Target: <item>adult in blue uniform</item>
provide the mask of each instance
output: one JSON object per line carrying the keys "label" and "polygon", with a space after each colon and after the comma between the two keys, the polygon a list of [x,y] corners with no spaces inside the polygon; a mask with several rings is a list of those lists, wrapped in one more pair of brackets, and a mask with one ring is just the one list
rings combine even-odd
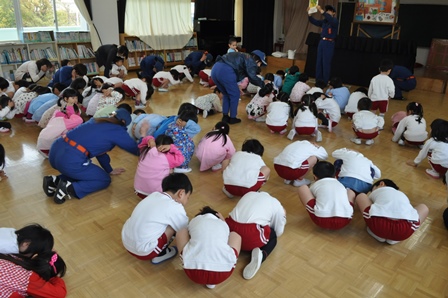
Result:
{"label": "adult in blue uniform", "polygon": [[[326,5],[324,11],[319,5],[317,8],[324,18],[323,20],[317,20],[310,15],[309,16],[309,21],[314,25],[322,28],[321,39],[318,45],[317,59],[316,64],[316,80],[322,80],[327,84],[330,78],[332,58],[333,58],[335,42],[334,43],[338,30],[339,23],[335,16],[336,12],[334,7],[330,5]],[[307,12],[310,8],[308,7]]]}
{"label": "adult in blue uniform", "polygon": [[144,57],[140,63],[141,72],[139,77],[142,78],[146,78],[146,81],[151,81],[154,75],[158,72],[163,70],[165,62],[164,62],[163,58],[157,55],[149,55]]}
{"label": "adult in blue uniform", "polygon": [[87,73],[87,68],[84,64],[80,63],[78,64],[73,65],[75,66],[64,66],[59,69],[54,75],[52,79],[48,85],[48,87],[53,87],[55,83],[60,83],[64,85],[65,86],[70,86],[73,80],[77,78],[85,76]]}
{"label": "adult in blue uniform", "polygon": [[415,77],[411,71],[407,68],[403,66],[394,65],[389,75],[389,77],[393,80],[395,87],[395,94],[393,99],[403,100],[405,99],[402,94],[402,91],[410,91],[416,88],[417,82]]}
{"label": "adult in blue uniform", "polygon": [[185,58],[184,63],[190,70],[191,75],[198,75],[201,70],[205,69],[206,66],[211,66],[211,64],[213,60],[213,56],[207,52],[205,51],[193,51]]}
{"label": "adult in blue uniform", "polygon": [[252,84],[260,87],[264,87],[264,83],[257,75],[257,70],[262,64],[266,66],[265,55],[261,50],[255,50],[251,53],[233,52],[217,57],[216,62],[212,69],[211,76],[217,87],[223,93],[222,104],[223,116],[222,121],[232,124],[241,122],[241,119],[236,118],[240,95],[240,90],[237,83],[247,77]]}
{"label": "adult in blue uniform", "polygon": [[[54,196],[54,201],[59,204],[64,203],[67,198],[75,197],[80,199],[91,193],[107,188],[111,184],[111,179],[110,175],[119,175],[126,170],[122,168],[117,168],[113,169],[110,164],[110,158],[107,152],[111,150],[116,146],[135,155],[138,155],[138,148],[136,142],[128,135],[126,127],[131,121],[130,113],[124,109],[117,109],[114,116],[107,118],[93,118],[87,122],[72,130],[54,142],[49,155],[50,165],[61,173],[59,176],[44,176],[43,183],[44,192],[49,196]],[[100,166],[93,164],[91,159],[96,156]]]}

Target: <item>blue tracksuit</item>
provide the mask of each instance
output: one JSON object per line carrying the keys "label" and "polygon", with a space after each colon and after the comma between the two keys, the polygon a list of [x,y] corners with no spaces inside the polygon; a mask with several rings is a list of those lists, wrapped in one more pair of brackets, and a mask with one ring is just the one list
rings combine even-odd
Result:
{"label": "blue tracksuit", "polygon": [[48,87],[53,87],[55,83],[60,83],[67,87],[72,83],[72,73],[73,67],[71,66],[63,66],[55,73],[52,79],[48,85]]}
{"label": "blue tracksuit", "polygon": [[141,73],[142,77],[144,77],[149,78],[151,81],[156,72],[152,69],[156,68],[158,72],[159,71],[162,71],[164,68],[164,62],[163,58],[157,55],[149,55],[142,59],[140,63]]}
{"label": "blue tracksuit", "polygon": [[237,83],[247,77],[251,83],[262,88],[265,84],[257,75],[258,66],[250,54],[237,52],[232,53],[229,53],[223,56],[218,56],[212,69],[211,76],[217,87],[223,94],[222,104],[223,108],[223,115],[227,116],[230,110],[230,118],[236,118],[240,95],[240,91]]}
{"label": "blue tracksuit", "polygon": [[206,65],[207,67],[206,61],[208,60],[203,61],[200,61],[204,53],[203,51],[194,51],[187,56],[184,61],[185,65],[189,68],[193,76],[194,74],[198,75],[201,70],[205,69]]}
{"label": "blue tracksuit", "polygon": [[[63,137],[57,139],[53,144],[50,151],[49,157],[50,165],[61,173],[59,177],[63,180],[72,182],[75,191],[76,197],[80,199],[91,193],[107,188],[111,182],[110,173],[113,170],[110,164],[110,158],[107,152],[111,150],[116,146],[135,155],[138,155],[138,148],[136,143],[128,134],[125,126],[109,123],[97,123],[94,118],[68,132],[66,136],[71,140],[83,146],[88,152],[88,156],[84,155],[82,152],[65,141]],[[92,157],[96,157],[101,167],[94,164],[90,161]]]}
{"label": "blue tracksuit", "polygon": [[402,97],[402,91],[410,91],[416,88],[416,84],[417,84],[415,76],[412,73],[409,69],[403,66],[395,65],[389,75],[392,80],[393,80],[395,87],[395,93],[394,98],[401,99]]}
{"label": "blue tracksuit", "polygon": [[327,83],[330,79],[331,67],[332,58],[334,53],[334,40],[337,34],[339,24],[338,20],[334,17],[325,12],[323,13],[324,19],[322,20],[317,20],[310,16],[309,15],[309,20],[312,24],[322,28],[321,37],[318,47],[317,59],[316,64],[316,80],[322,80]]}

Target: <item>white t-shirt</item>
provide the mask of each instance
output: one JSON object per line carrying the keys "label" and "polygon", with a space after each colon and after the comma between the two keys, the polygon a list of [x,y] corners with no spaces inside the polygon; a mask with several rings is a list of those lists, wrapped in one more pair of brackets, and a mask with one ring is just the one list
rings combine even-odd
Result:
{"label": "white t-shirt", "polygon": [[110,73],[113,75],[119,75],[120,71],[124,70],[123,71],[125,76],[127,75],[127,71],[126,67],[122,65],[123,66],[119,66],[115,64],[112,64],[112,67]]}
{"label": "white t-shirt", "polygon": [[354,113],[358,112],[358,110],[357,106],[360,99],[368,96],[364,93],[359,91],[354,91],[350,96],[347,104],[345,107],[344,111],[347,113]]}
{"label": "white t-shirt", "polygon": [[283,102],[277,101],[269,104],[267,108],[267,112],[266,123],[267,125],[276,126],[280,126],[287,125],[287,124],[289,117],[290,106],[287,103]]}
{"label": "white t-shirt", "polygon": [[184,269],[195,269],[219,272],[229,272],[235,267],[237,259],[234,249],[228,245],[230,231],[226,222],[218,218],[212,214],[206,214],[197,216],[191,220],[188,226],[188,230],[191,238],[183,249],[181,256],[183,261],[183,265]]}
{"label": "white t-shirt", "polygon": [[318,87],[312,87],[305,93],[308,94],[312,95],[317,92],[322,93],[324,93],[322,89]]}
{"label": "white t-shirt", "polygon": [[391,187],[384,186],[386,187],[380,187],[371,192],[369,196],[373,203],[370,208],[369,216],[385,217],[395,219],[401,219],[413,221],[419,221],[419,216],[417,210],[411,205],[409,200],[407,196],[402,192]]}
{"label": "white t-shirt", "polygon": [[170,85],[175,85],[180,84],[180,81],[178,80],[174,80],[174,79],[170,72],[164,71],[158,71],[153,77],[153,78],[160,79],[168,79],[170,83]]}
{"label": "white t-shirt", "polygon": [[168,225],[172,227],[176,232],[183,228],[187,227],[188,219],[184,207],[173,199],[166,193],[154,192],[146,198],[139,202],[132,213],[131,217],[125,223],[122,230],[122,241],[125,248],[134,254],[141,256],[149,255],[154,249],[158,243],[158,239],[165,231]]}
{"label": "white t-shirt", "polygon": [[185,65],[177,65],[175,66],[170,69],[175,70],[176,70],[181,74],[183,73],[187,79],[191,82],[193,82],[193,79],[187,66]]}
{"label": "white t-shirt", "polygon": [[376,114],[370,111],[366,110],[362,110],[362,111],[357,112],[353,115],[353,119],[352,121],[355,128],[359,130],[360,129],[373,129],[377,128],[382,129],[384,125],[384,118],[376,115]]}
{"label": "white t-shirt", "polygon": [[245,187],[251,187],[257,183],[261,167],[265,166],[265,163],[259,155],[242,151],[237,151],[232,157],[229,164],[225,169],[223,173],[224,184]]}
{"label": "white t-shirt", "polygon": [[[367,158],[362,154],[358,152],[346,148],[342,148],[334,151],[331,155],[336,159],[342,159],[343,163],[338,177],[349,177],[358,179],[371,184],[373,183],[373,179],[378,179],[381,177],[381,173],[380,169],[373,164],[372,161]],[[374,178],[372,178],[371,173],[371,167],[374,171]]]}
{"label": "white t-shirt", "polygon": [[420,123],[417,120],[419,116],[417,115],[408,115],[400,121],[394,134],[393,141],[396,142],[400,139],[403,134],[405,139],[409,141],[418,142],[422,142],[426,140],[428,136],[426,129],[426,122],[424,118],[421,118]]}
{"label": "white t-shirt", "polygon": [[147,83],[138,78],[134,78],[124,81],[123,85],[124,84],[130,88],[132,90],[139,90],[140,94],[140,99],[143,104],[147,103],[146,102],[146,97],[148,89]]}
{"label": "white t-shirt", "polygon": [[286,223],[286,214],[284,209],[280,202],[275,198],[271,196],[266,192],[249,192],[240,199],[234,209],[228,214],[235,222],[246,224],[251,223],[263,226],[269,226],[274,229],[278,237],[283,234]]}
{"label": "white t-shirt", "polygon": [[347,191],[343,185],[339,181],[334,178],[323,178],[313,183],[310,189],[316,201],[314,209],[315,215],[322,218],[335,217],[352,218],[353,214],[353,208],[350,204],[348,198]]}
{"label": "white t-shirt", "polygon": [[0,228],[0,253],[4,254],[19,253],[19,246],[17,238],[17,236],[15,233],[16,230],[13,228]]}
{"label": "white t-shirt", "polygon": [[372,78],[370,83],[368,93],[368,97],[373,101],[382,101],[387,100],[394,97],[395,93],[395,86],[392,79],[387,75],[383,74],[379,74]]}
{"label": "white t-shirt", "polygon": [[304,106],[305,110],[298,109],[297,113],[293,121],[294,125],[294,127],[313,127],[317,128],[318,126],[318,122],[317,117],[313,114],[309,108],[310,107]]}
{"label": "white t-shirt", "polygon": [[320,160],[325,160],[328,158],[328,154],[324,147],[315,145],[308,141],[305,140],[301,141],[296,141],[286,146],[284,150],[280,154],[274,158],[274,164],[281,165],[295,169],[299,168],[305,160],[312,156],[316,156]]}
{"label": "white t-shirt", "polygon": [[329,117],[332,122],[339,122],[341,117],[341,111],[339,106],[337,102],[332,98],[328,98],[322,99],[323,98],[318,98],[315,102],[316,105],[318,109],[324,110],[324,113],[329,114]]}
{"label": "white t-shirt", "polygon": [[448,143],[441,142],[439,141],[435,141],[432,137],[425,142],[423,147],[420,151],[418,155],[414,160],[414,164],[419,164],[423,159],[427,157],[429,151],[431,151],[431,163],[438,164],[448,169]]}

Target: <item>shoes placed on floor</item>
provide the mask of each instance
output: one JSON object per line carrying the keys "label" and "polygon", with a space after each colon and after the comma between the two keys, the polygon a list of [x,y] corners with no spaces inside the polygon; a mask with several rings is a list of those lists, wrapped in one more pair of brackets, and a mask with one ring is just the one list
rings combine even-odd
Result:
{"label": "shoes placed on floor", "polygon": [[176,246],[171,246],[173,247],[168,247],[165,249],[165,253],[162,255],[160,255],[152,259],[151,258],[151,263],[156,265],[168,260],[171,259],[176,256],[178,251]]}
{"label": "shoes placed on floor", "polygon": [[386,240],[387,243],[391,245],[394,245],[400,242],[400,241]]}
{"label": "shoes placed on floor", "polygon": [[432,169],[426,169],[426,174],[435,179],[439,179],[440,178],[440,174],[436,171]]}
{"label": "shoes placed on floor", "polygon": [[0,133],[6,133],[10,131],[11,130],[5,127],[0,127]]}
{"label": "shoes placed on floor", "polygon": [[308,185],[312,182],[311,181],[307,179],[303,179],[301,180],[297,179],[293,181],[293,186],[298,187],[302,186],[303,185]]}
{"label": "shoes placed on floor", "polygon": [[327,126],[328,132],[330,132],[331,134],[333,126],[332,123],[332,122],[330,119],[328,122],[328,128]]}
{"label": "shoes placed on floor", "polygon": [[250,263],[244,268],[243,273],[243,277],[248,280],[253,278],[258,271],[260,267],[262,262],[263,254],[260,248],[257,247],[252,250]]}
{"label": "shoes placed on floor", "polygon": [[285,179],[283,181],[285,182],[283,183],[289,185],[292,181],[293,180],[289,180]]}
{"label": "shoes placed on floor", "polygon": [[223,115],[222,120],[220,121],[224,122],[229,123],[230,119],[231,118],[227,115]]}
{"label": "shoes placed on floor", "polygon": [[395,97],[391,99],[398,100],[405,100],[405,98],[403,97]]}
{"label": "shoes placed on floor", "polygon": [[398,145],[403,146],[405,145],[405,143],[401,138],[398,142]]}
{"label": "shoes placed on floor", "polygon": [[138,104],[140,105],[135,105],[134,108],[137,109],[145,109],[146,107],[146,105],[142,104]]}
{"label": "shoes placed on floor", "polygon": [[26,118],[24,119],[25,123],[37,123],[35,120]]}
{"label": "shoes placed on floor", "polygon": [[208,111],[207,110],[203,110],[203,114],[202,112],[203,118],[207,118],[208,114]]}
{"label": "shoes placed on floor", "polygon": [[287,136],[287,137],[289,140],[293,140],[293,139],[296,134],[295,128],[294,128],[292,129],[291,129]]}
{"label": "shoes placed on floor", "polygon": [[366,140],[366,145],[370,145],[369,146],[373,144],[374,144],[374,140],[372,139],[368,139],[370,140]]}
{"label": "shoes placed on floor", "polygon": [[57,176],[50,175],[52,176],[44,176],[43,181],[43,189],[45,193],[48,197],[53,197],[57,188],[56,181]]}
{"label": "shoes placed on floor", "polygon": [[225,195],[229,198],[234,198],[234,196],[226,190],[225,186],[223,186],[222,190]]}
{"label": "shoes placed on floor", "polygon": [[367,227],[367,230],[368,234],[378,241],[381,242],[386,242],[386,239],[384,238],[382,238],[376,235],[371,231],[369,227]]}
{"label": "shoes placed on floor", "polygon": [[351,138],[350,141],[358,145],[362,144],[361,143],[361,139],[357,138]]}
{"label": "shoes placed on floor", "polygon": [[287,131],[286,127],[285,129],[284,129],[278,133],[281,135],[284,135]]}
{"label": "shoes placed on floor", "polygon": [[54,202],[58,204],[63,204],[66,200],[67,199],[71,199],[71,197],[69,193],[68,188],[72,183],[70,181],[66,181],[60,180],[58,184],[57,188],[54,195]]}
{"label": "shoes placed on floor", "polygon": [[220,163],[218,164],[217,164],[213,166],[212,166],[211,170],[212,168],[212,171],[218,171],[222,169],[222,164]]}
{"label": "shoes placed on floor", "polygon": [[321,142],[322,140],[322,134],[318,129],[316,136],[315,140],[317,141],[315,142]]}
{"label": "shoes placed on floor", "polygon": [[168,92],[168,89],[164,88],[158,88],[158,91],[161,92]]}
{"label": "shoes placed on floor", "polygon": [[192,171],[192,169],[188,167],[189,168],[174,168],[174,173],[188,173]]}
{"label": "shoes placed on floor", "polygon": [[237,118],[229,118],[228,123],[229,124],[236,124],[241,122],[241,119]]}
{"label": "shoes placed on floor", "polygon": [[216,285],[206,284],[206,287],[209,289],[214,289]]}

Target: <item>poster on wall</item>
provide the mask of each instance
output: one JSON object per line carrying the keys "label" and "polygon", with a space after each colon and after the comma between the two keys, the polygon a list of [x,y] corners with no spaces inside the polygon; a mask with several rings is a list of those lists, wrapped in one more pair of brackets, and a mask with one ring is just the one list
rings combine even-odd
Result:
{"label": "poster on wall", "polygon": [[359,22],[374,23],[395,24],[398,16],[399,0],[358,0],[355,7],[354,22]]}

